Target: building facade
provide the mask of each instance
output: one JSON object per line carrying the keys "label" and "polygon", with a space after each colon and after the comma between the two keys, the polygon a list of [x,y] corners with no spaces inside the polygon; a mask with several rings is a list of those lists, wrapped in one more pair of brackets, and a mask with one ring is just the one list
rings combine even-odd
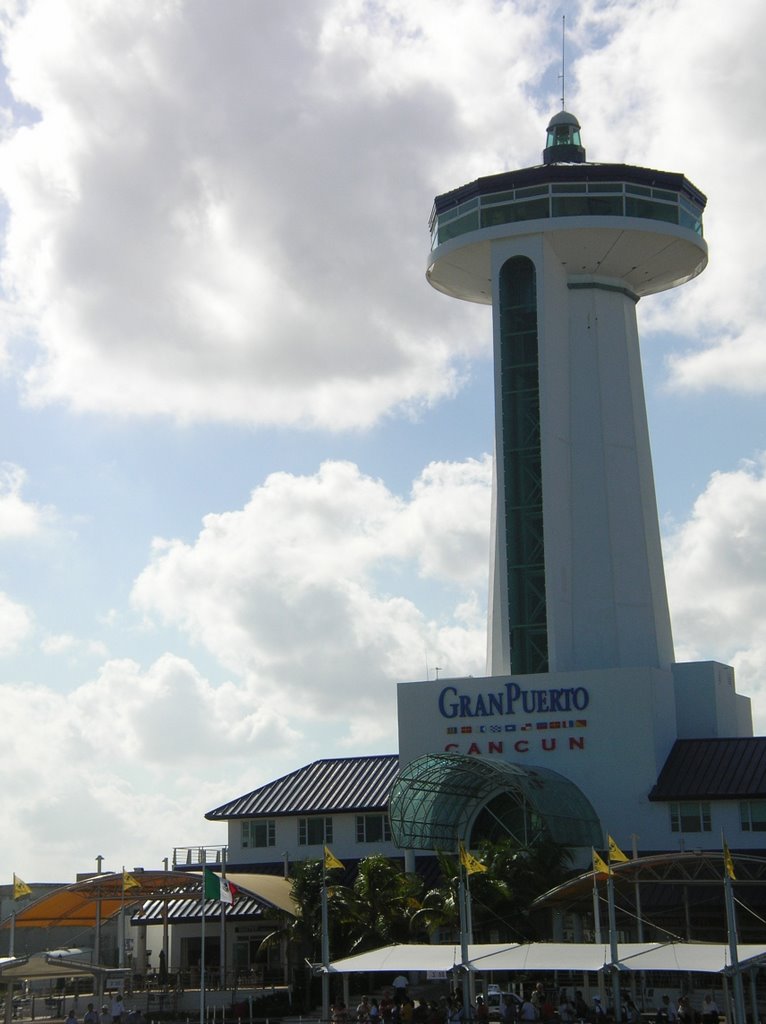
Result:
{"label": "building facade", "polygon": [[392,840],[388,815],[388,795],[398,770],[398,755],[390,755],[321,759],[226,803],[206,814],[208,820],[228,822],[227,862],[230,870],[276,871],[288,875],[291,862],[322,858],[327,845],[340,860],[353,862],[376,853],[391,857],[403,856]]}
{"label": "building facade", "polygon": [[[761,844],[736,800],[663,800],[657,783],[678,740],[752,739],[750,700],[736,693],[733,669],[713,662],[676,664],[664,577],[641,369],[636,309],[639,299],[688,282],[705,268],[708,258],[702,223],[706,197],[681,174],[627,165],[587,163],[576,118],[564,110],[551,119],[542,165],[483,178],[436,197],[431,220],[432,244],[426,277],[435,288],[454,298],[493,305],[496,435],[487,677],[405,683],[399,686],[399,748],[402,767],[434,752],[475,757],[518,768],[517,806],[509,811],[508,833],[546,821],[546,803],[566,803],[567,785],[574,785],[591,806],[596,824],[577,856],[583,864],[608,832],[629,848],[635,835],[641,850],[720,847],[721,829],[747,846]],[[762,782],[752,778],[747,788],[756,818],[761,814]],[[558,837],[568,834],[565,821],[547,823]]]}

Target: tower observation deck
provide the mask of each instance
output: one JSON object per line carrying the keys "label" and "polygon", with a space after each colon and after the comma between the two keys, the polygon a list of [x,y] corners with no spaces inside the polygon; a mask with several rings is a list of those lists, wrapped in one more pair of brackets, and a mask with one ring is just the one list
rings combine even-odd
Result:
{"label": "tower observation deck", "polygon": [[492,305],[495,372],[495,489],[487,672],[496,675],[645,667],[668,669],[674,660],[641,372],[636,307],[639,298],[680,285],[700,274],[708,261],[701,221],[707,198],[682,175],[630,165],[587,163],[576,117],[563,110],[550,121],[542,165],[484,177],[436,197],[430,223],[432,243],[426,278],[438,290],[456,298]]}

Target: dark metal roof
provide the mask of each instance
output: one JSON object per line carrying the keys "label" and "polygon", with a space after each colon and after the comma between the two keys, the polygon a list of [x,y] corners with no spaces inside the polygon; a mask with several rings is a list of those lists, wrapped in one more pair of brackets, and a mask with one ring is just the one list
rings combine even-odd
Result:
{"label": "dark metal roof", "polygon": [[210,820],[223,820],[264,816],[281,816],[301,814],[321,814],[387,810],[390,790],[398,771],[399,761],[397,754],[318,760],[206,813],[205,817]]}
{"label": "dark metal roof", "polygon": [[688,799],[729,800],[751,798],[766,798],[766,737],[699,739],[682,739],[676,741],[654,787],[648,798],[653,801],[684,800]]}
{"label": "dark metal roof", "polygon": [[[255,897],[238,896],[232,905],[225,906],[225,919],[273,919],[278,912]],[[167,919],[170,924],[201,922],[201,899],[190,899],[172,900],[167,902]],[[146,902],[131,915],[131,923],[137,925],[159,924],[164,922],[165,900],[153,900]],[[205,904],[205,914],[207,921],[220,920],[221,904],[215,900],[207,900]]]}
{"label": "dark metal roof", "polygon": [[706,196],[680,173],[664,171],[623,164],[581,163],[536,166],[482,177],[436,197],[434,203],[437,214],[477,196],[486,195],[515,188],[558,182],[595,182],[622,181],[649,187],[656,187],[682,193],[704,210],[706,203]]}

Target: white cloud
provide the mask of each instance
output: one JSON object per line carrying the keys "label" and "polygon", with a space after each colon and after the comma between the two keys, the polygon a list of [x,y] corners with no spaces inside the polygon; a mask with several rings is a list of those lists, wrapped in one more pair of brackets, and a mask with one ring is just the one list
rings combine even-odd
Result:
{"label": "white cloud", "polygon": [[585,0],[573,27],[579,44],[586,49],[572,68],[572,107],[581,119],[589,159],[623,161],[682,172],[708,196],[704,233],[710,249],[710,265],[697,281],[662,297],[645,300],[639,307],[644,327],[690,334],[685,350],[670,361],[670,381],[677,388],[700,390],[721,387],[736,391],[763,391],[766,387],[763,352],[766,345],[766,298],[761,284],[766,274],[766,253],[763,248],[764,214],[758,199],[761,170],[766,160],[766,139],[752,128],[761,116],[763,87],[758,45],[766,32],[766,7],[758,0],[744,0],[730,7],[723,18],[716,0],[679,0],[671,5],[663,0],[617,0],[607,4],[597,0]]}
{"label": "white cloud", "polygon": [[[280,700],[289,695],[297,719],[316,716],[342,720],[394,718],[394,683],[403,678],[421,678],[429,656],[454,676],[483,670],[486,626],[465,613],[477,584],[486,589],[491,467],[489,458],[481,462],[430,465],[415,483],[409,502],[395,496],[380,482],[365,476],[351,463],[326,462],[313,477],[273,473],[240,511],[207,516],[196,543],[157,541],[152,561],[134,585],[133,602],[146,614],[181,628],[240,677],[257,677],[261,693]],[[427,618],[406,591],[413,569],[451,583],[459,611]],[[352,708],[327,699],[329,694],[350,691],[356,696]]]}
{"label": "white cloud", "polygon": [[14,538],[28,538],[39,534],[51,517],[51,510],[26,501],[22,497],[22,491],[27,479],[27,474],[21,467],[9,462],[2,462],[0,466],[0,541]]}
{"label": "white cloud", "polygon": [[58,655],[63,653],[70,652],[77,646],[77,640],[70,634],[53,634],[43,638],[41,642],[41,650],[47,655]]}
{"label": "white cloud", "polygon": [[[23,877],[62,879],[62,865],[86,865],[100,852],[107,858],[106,868],[119,869],[120,863],[158,865],[175,845],[225,842],[225,832],[204,822],[203,813],[238,792],[268,779],[275,764],[292,764],[296,734],[284,715],[263,709],[248,688],[227,683],[215,688],[184,660],[166,654],[143,672],[133,660],[107,662],[97,677],[64,696],[45,687],[28,685],[0,686],[4,718],[4,747],[0,767],[7,844],[6,855]],[[152,822],[150,830],[136,823]]]}
{"label": "white cloud", "polygon": [[102,641],[96,640],[84,640],[69,633],[59,633],[46,635],[41,641],[40,648],[45,655],[53,657],[67,655],[75,662],[82,653],[90,658],[96,658],[102,661],[108,657],[108,649]]}
{"label": "white cloud", "polygon": [[[676,644],[676,654],[679,660],[714,659],[735,665],[738,691],[759,698],[765,696],[763,667],[766,663],[766,639],[763,610],[766,606],[766,455],[757,462],[747,462],[734,471],[715,473],[695,504],[692,516],[669,537],[666,543],[666,571]],[[766,713],[759,710],[762,700],[754,703],[755,732],[766,732]]]}
{"label": "white cloud", "polygon": [[[456,302],[447,318],[438,315],[446,301],[424,284],[428,214],[434,193],[497,164],[508,145],[506,124],[514,119],[516,146],[534,130],[525,87],[534,47],[545,38],[545,13],[489,3],[360,5],[339,0],[295,2],[277,11],[246,3],[98,5],[78,0],[35,0],[4,28],[6,61],[14,94],[41,115],[4,140],[0,184],[10,209],[3,277],[23,327],[35,334],[43,352],[26,373],[29,401],[63,400],[79,410],[263,423],[317,423],[333,429],[368,425],[394,406],[425,406],[455,391],[459,358],[486,349],[476,310]],[[448,53],[450,76],[441,72]]]}
{"label": "white cloud", "polygon": [[31,611],[23,605],[12,600],[7,594],[0,592],[0,656],[15,653],[24,642],[32,634],[34,621]]}
{"label": "white cloud", "polygon": [[[114,864],[158,862],[178,845],[225,840],[202,820],[207,809],[327,752],[328,734],[335,737],[334,750],[395,751],[395,682],[424,676],[426,663],[447,675],[483,671],[486,614],[475,584],[485,587],[491,468],[489,459],[459,464],[429,464],[405,500],[348,462],[327,462],[311,477],[274,473],[252,495],[243,510],[207,516],[195,543],[156,542],[152,560],[134,586],[133,603],[147,615],[181,628],[233,673],[227,681],[215,686],[187,660],[167,653],[143,670],[133,659],[109,660],[94,677],[63,695],[38,685],[0,686],[8,737],[0,764],[0,785],[7,796],[3,812],[16,869],[34,877],[56,877],[59,863],[85,864],[99,852]],[[417,567],[450,583],[455,608],[427,618],[406,591]],[[47,646],[63,652],[83,646],[65,634],[48,637]],[[151,837],[134,823],[152,821]],[[72,807],[88,808],[72,824]]]}
{"label": "white cloud", "polygon": [[691,348],[668,357],[671,384],[683,390],[701,392],[713,387],[746,394],[759,394],[764,390],[766,378],[766,333],[763,322],[756,320],[752,325],[745,324],[737,335],[720,337],[713,346],[702,348]]}

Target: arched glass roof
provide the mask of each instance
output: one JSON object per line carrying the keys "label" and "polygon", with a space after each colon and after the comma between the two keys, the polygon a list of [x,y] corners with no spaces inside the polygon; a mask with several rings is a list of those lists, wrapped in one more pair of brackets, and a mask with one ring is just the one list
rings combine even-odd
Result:
{"label": "arched glass roof", "polygon": [[488,802],[503,792],[514,794],[540,821],[547,835],[555,841],[566,846],[601,846],[603,836],[598,816],[587,798],[576,785],[557,772],[536,766],[525,766],[453,753],[425,754],[411,762],[400,771],[391,791],[389,811],[393,839],[401,849],[455,850],[459,840],[469,841],[472,823]]}

